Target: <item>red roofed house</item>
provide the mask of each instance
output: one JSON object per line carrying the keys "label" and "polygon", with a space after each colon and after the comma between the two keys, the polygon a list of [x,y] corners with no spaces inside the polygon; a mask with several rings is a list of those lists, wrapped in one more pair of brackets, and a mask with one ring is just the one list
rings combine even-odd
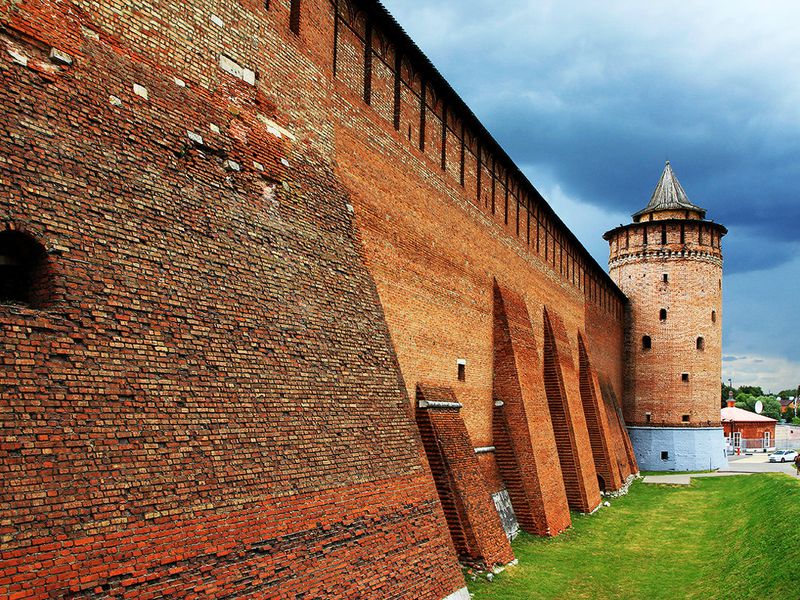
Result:
{"label": "red roofed house", "polygon": [[732,448],[751,449],[766,449],[775,447],[775,433],[777,420],[749,411],[735,407],[730,400],[726,408],[721,409],[721,420],[726,438],[730,438],[729,443]]}

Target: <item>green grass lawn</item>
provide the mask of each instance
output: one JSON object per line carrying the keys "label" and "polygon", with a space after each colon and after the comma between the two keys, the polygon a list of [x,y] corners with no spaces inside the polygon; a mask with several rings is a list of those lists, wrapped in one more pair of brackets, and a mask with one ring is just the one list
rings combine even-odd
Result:
{"label": "green grass lawn", "polygon": [[476,599],[611,599],[758,599],[779,600],[800,597],[800,480],[783,474],[762,474],[745,476],[695,479],[688,488],[634,483],[629,494],[591,516],[573,515],[573,528],[552,540],[522,534],[513,544],[520,565],[508,568],[490,583],[482,579],[468,584]]}

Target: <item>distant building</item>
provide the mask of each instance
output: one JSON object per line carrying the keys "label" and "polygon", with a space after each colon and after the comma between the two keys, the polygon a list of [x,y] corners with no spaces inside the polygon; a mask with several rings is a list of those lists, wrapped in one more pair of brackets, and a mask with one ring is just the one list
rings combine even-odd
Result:
{"label": "distant building", "polygon": [[721,409],[721,420],[726,438],[729,438],[730,447],[745,449],[763,449],[775,447],[777,420],[746,410],[733,406],[733,402],[729,401],[726,408]]}
{"label": "distant building", "polygon": [[780,398],[781,410],[781,414],[792,413],[794,412],[796,404],[796,399],[790,397],[790,398]]}

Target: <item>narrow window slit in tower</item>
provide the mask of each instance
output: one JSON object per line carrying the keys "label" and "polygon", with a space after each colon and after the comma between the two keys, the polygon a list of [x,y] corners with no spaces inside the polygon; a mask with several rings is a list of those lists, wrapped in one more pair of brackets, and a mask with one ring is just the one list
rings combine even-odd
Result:
{"label": "narrow window slit in tower", "polygon": [[687,423],[690,422],[690,415],[686,414],[682,415],[682,421],[683,423]]}
{"label": "narrow window slit in tower", "polygon": [[696,341],[696,349],[699,350],[704,350],[705,348],[705,341],[703,337],[698,337]]}
{"label": "narrow window slit in tower", "polygon": [[688,382],[689,380],[689,373],[682,373],[681,378],[683,382]]}
{"label": "narrow window slit in tower", "polygon": [[642,337],[642,349],[645,350],[650,350],[652,347],[652,341],[650,336],[646,335]]}
{"label": "narrow window slit in tower", "polygon": [[645,421],[646,423],[650,423],[652,418],[652,414],[650,412],[646,412],[648,413],[645,413]]}
{"label": "narrow window slit in tower", "polygon": [[666,224],[662,224],[661,239],[661,244],[663,245],[667,243],[667,231]]}
{"label": "narrow window slit in tower", "polygon": [[666,321],[667,319],[667,310],[665,309],[661,309],[659,313],[659,317],[660,321]]}
{"label": "narrow window slit in tower", "polygon": [[715,310],[712,310],[711,313],[711,317],[712,323],[716,323],[717,318],[717,314]]}
{"label": "narrow window slit in tower", "polygon": [[663,281],[664,283],[668,283],[669,281],[669,277],[667,273],[664,273],[662,276]]}

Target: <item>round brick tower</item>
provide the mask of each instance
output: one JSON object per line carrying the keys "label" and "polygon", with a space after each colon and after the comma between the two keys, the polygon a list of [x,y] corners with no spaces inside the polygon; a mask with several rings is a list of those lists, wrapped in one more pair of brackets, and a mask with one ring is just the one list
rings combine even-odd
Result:
{"label": "round brick tower", "polygon": [[720,422],[722,260],[721,239],[728,232],[724,226],[705,219],[706,211],[690,202],[668,162],[647,206],[633,215],[633,223],[616,228],[603,235],[610,245],[609,273],[630,300],[627,313],[624,412],[639,467],[644,470],[695,470],[716,469],[726,464],[724,437]]}

